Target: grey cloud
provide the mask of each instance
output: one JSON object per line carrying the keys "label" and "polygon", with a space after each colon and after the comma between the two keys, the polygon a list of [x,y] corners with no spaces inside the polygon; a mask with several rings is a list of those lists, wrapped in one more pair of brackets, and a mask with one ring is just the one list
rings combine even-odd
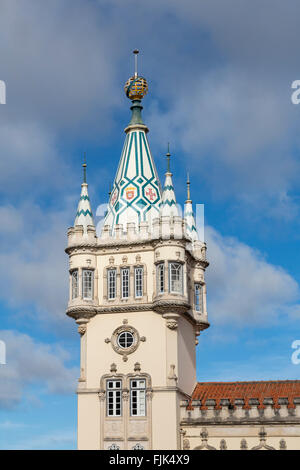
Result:
{"label": "grey cloud", "polygon": [[259,326],[265,326],[271,321],[276,321],[282,316],[293,318],[299,310],[298,304],[300,292],[299,286],[294,278],[281,267],[269,263],[260,252],[234,238],[223,236],[210,227],[206,227],[206,233],[208,248],[208,258],[210,262],[206,278],[208,287],[209,313],[212,322],[216,324],[224,324],[230,321],[234,321],[236,326],[254,325]]}
{"label": "grey cloud", "polygon": [[69,358],[67,352],[60,348],[35,341],[30,336],[13,331],[2,330],[0,333],[1,340],[6,342],[6,365],[0,366],[0,408],[13,408],[20,403],[25,394],[27,386],[38,384],[43,387],[47,393],[52,393],[67,394],[75,391],[76,377],[78,373],[77,368],[72,367],[68,368],[65,364],[66,359]]}

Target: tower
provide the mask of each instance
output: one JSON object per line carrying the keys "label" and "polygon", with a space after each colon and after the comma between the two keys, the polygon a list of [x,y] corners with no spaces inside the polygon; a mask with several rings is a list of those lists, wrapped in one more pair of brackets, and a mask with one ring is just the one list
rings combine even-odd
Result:
{"label": "tower", "polygon": [[183,219],[178,213],[170,166],[170,152],[167,153],[168,165],[164,187],[162,191],[147,137],[148,129],[142,119],[142,100],[149,89],[146,80],[138,75],[136,67],[135,74],[125,84],[126,95],[132,102],[130,123],[125,129],[125,141],[109,200],[107,213],[101,234],[96,234],[88,193],[84,165],[84,180],[74,226],[68,230],[68,245],[66,250],[70,261],[70,292],[67,314],[76,320],[81,339],[80,376],[78,384],[78,449],[180,449],[180,402],[190,397],[196,384],[196,361],[195,348],[200,331],[208,327],[204,273],[207,266],[205,242],[198,240],[189,194]]}

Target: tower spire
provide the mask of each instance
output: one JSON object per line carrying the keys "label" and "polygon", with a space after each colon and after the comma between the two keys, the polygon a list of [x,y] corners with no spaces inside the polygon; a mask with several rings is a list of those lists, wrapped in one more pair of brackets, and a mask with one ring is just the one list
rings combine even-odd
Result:
{"label": "tower spire", "polygon": [[193,241],[197,241],[199,239],[198,236],[193,210],[191,197],[190,194],[190,180],[189,173],[187,173],[187,199],[185,203],[184,213],[184,217],[186,224],[185,228],[187,237],[189,238]]}
{"label": "tower spire", "polygon": [[94,227],[94,223],[93,218],[88,191],[88,185],[86,181],[86,170],[87,166],[86,161],[86,152],[84,152],[84,163],[82,164],[83,170],[83,182],[81,185],[81,192],[80,199],[78,205],[75,219],[74,226],[83,226],[84,234],[86,234],[88,225]]}
{"label": "tower spire", "polygon": [[170,170],[170,160],[171,156],[169,142],[168,145],[168,149],[166,154],[167,162],[167,171],[165,174],[165,180],[162,197],[161,210],[161,216],[177,216],[179,215],[177,206],[175,193],[173,184],[172,179],[172,174]]}
{"label": "tower spire", "polygon": [[161,196],[160,183],[152,156],[147,138],[148,129],[142,119],[141,112],[143,108],[141,103],[143,98],[148,91],[148,85],[146,79],[138,75],[137,58],[139,52],[136,48],[133,52],[135,57],[135,68],[134,75],[126,81],[124,89],[127,97],[131,100],[132,104],[131,108],[132,114],[131,120],[129,124],[125,129],[126,137],[119,165],[110,195],[108,209],[104,224],[111,227],[112,235],[115,231],[115,225],[122,225],[125,232],[127,223],[135,223],[136,228],[138,229],[140,222],[149,222],[158,217],[160,212]]}

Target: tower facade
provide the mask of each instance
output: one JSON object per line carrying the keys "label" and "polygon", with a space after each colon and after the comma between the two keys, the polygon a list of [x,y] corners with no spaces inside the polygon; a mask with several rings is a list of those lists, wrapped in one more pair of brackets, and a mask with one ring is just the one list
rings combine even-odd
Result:
{"label": "tower facade", "polygon": [[100,234],[96,234],[88,193],[88,186],[84,178],[74,226],[68,230],[68,245],[66,251],[69,256],[70,292],[67,314],[76,320],[81,341],[80,375],[78,383],[78,449],[178,449],[182,447],[180,428],[180,404],[191,397],[196,384],[196,360],[195,349],[200,331],[208,327],[204,273],[207,266],[205,242],[198,239],[189,192],[184,217],[179,216],[169,163],[163,189],[161,187],[147,138],[148,128],[143,122],[141,101],[148,89],[147,81],[136,73],[125,83],[126,96],[132,101],[132,118],[125,130],[125,141],[110,197],[104,225]]}

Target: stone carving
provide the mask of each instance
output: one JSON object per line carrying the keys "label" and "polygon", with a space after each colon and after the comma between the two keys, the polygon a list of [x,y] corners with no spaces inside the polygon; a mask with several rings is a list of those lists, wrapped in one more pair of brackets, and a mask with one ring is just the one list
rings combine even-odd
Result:
{"label": "stone carving", "polygon": [[287,450],[287,445],[285,440],[283,439],[281,439],[280,442],[280,450]]}
{"label": "stone carving", "polygon": [[122,260],[123,264],[127,263],[128,259],[128,258],[125,254],[122,258]]}
{"label": "stone carving", "polygon": [[82,337],[85,333],[87,328],[86,325],[79,325],[78,328],[78,332]]}
{"label": "stone carving", "polygon": [[[111,344],[114,350],[114,351],[123,356],[123,361],[127,361],[128,357],[127,356],[135,351],[138,347],[140,343],[140,339],[138,331],[133,327],[129,325],[128,326],[128,321],[129,320],[125,319],[123,321],[123,325],[115,329],[112,335],[111,340]],[[122,348],[118,343],[118,339],[119,335],[124,332],[127,332],[132,334],[133,338],[133,342],[130,346],[126,348]]]}
{"label": "stone carving", "polygon": [[138,255],[136,255],[136,262],[139,263],[141,262],[141,257],[138,253]]}
{"label": "stone carving", "polygon": [[196,447],[195,450],[216,450],[216,448],[212,446],[208,445],[208,433],[206,428],[202,428],[202,430],[200,434],[201,440],[202,440],[202,444],[201,445]]}
{"label": "stone carving", "polygon": [[115,363],[112,363],[110,367],[110,372],[112,373],[116,373],[117,371],[117,367]]}
{"label": "stone carving", "polygon": [[189,450],[190,448],[190,443],[188,439],[184,439],[183,442],[183,450]]}
{"label": "stone carving", "polygon": [[100,400],[100,401],[104,401],[106,396],[106,392],[103,390],[99,392],[98,391],[98,396]]}
{"label": "stone carving", "polygon": [[252,448],[252,450],[275,450],[275,448],[266,444],[266,438],[267,434],[263,426],[260,430],[259,434],[258,434],[260,439],[260,443],[259,445]]}
{"label": "stone carving", "polygon": [[134,450],[144,450],[144,447],[139,443],[136,444],[136,445],[131,448]]}
{"label": "stone carving", "polygon": [[178,325],[178,322],[177,321],[172,319],[168,319],[166,323],[168,328],[172,330],[173,330],[177,329]]}
{"label": "stone carving", "polygon": [[170,366],[170,371],[168,377],[168,379],[177,381],[177,377],[175,373],[175,366],[176,365],[172,364]]}
{"label": "stone carving", "polygon": [[220,442],[220,450],[227,450],[227,445],[225,440],[223,438]]}
{"label": "stone carving", "polygon": [[240,449],[243,450],[247,450],[248,448],[247,441],[244,439],[242,439],[240,445]]}
{"label": "stone carving", "polygon": [[112,255],[109,259],[109,264],[112,265],[114,264],[114,258]]}
{"label": "stone carving", "polygon": [[134,371],[137,372],[141,372],[141,366],[139,362],[136,362],[134,365]]}
{"label": "stone carving", "polygon": [[113,443],[112,445],[108,447],[108,450],[120,450],[120,448],[117,444]]}

